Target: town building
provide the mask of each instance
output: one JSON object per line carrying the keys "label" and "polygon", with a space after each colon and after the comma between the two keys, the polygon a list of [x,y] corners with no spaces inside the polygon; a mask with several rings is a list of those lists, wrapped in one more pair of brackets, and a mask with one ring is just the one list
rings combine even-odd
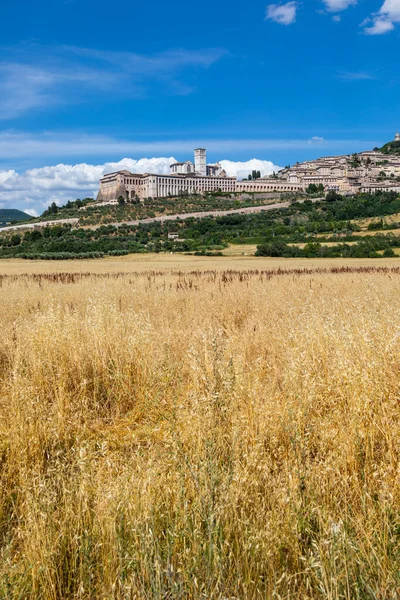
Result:
{"label": "town building", "polygon": [[[219,163],[207,164],[206,150],[198,147],[194,152],[194,161],[177,162],[170,165],[170,174],[135,174],[125,170],[107,174],[100,180],[100,189],[97,199],[100,204],[115,204],[122,198],[126,201],[142,201],[147,198],[161,198],[197,194],[204,194],[216,191],[246,193],[293,193],[304,192],[310,185],[323,186],[325,192],[333,190],[343,194],[355,194],[361,191],[396,190],[400,183],[400,156],[395,154],[384,154],[377,149],[356,154],[323,157],[312,161],[306,161],[283,169],[273,176],[256,179],[239,180],[235,177],[228,177]],[[396,132],[395,141],[400,141],[400,134]]]}

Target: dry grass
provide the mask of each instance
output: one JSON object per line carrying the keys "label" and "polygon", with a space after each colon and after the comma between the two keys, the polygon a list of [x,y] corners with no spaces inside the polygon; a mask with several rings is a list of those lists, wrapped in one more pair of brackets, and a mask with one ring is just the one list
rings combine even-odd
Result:
{"label": "dry grass", "polygon": [[396,599],[400,588],[399,376],[400,328],[400,269],[328,269],[316,271],[215,271],[76,274],[8,275],[0,278],[0,453],[1,467],[0,530],[1,539],[0,598],[9,599],[273,599]]}
{"label": "dry grass", "polygon": [[238,256],[254,256],[257,246],[256,244],[231,244],[226,248],[222,252],[224,256],[229,256],[233,257]]}
{"label": "dry grass", "polygon": [[[317,259],[295,258],[291,259],[281,258],[246,256],[242,255],[217,257],[207,257],[179,254],[135,254],[119,257],[112,257],[95,260],[40,261],[17,259],[0,259],[0,275],[11,275],[66,272],[71,273],[92,273],[96,274],[119,273],[131,273],[166,270],[173,271],[214,270],[258,270],[284,268],[282,269],[295,268],[345,267],[349,265],[353,267],[374,267],[378,264],[376,259]],[[378,266],[395,266],[399,263],[396,258],[379,259]]]}
{"label": "dry grass", "polygon": [[386,215],[382,217],[369,217],[362,219],[357,219],[357,223],[360,227],[365,228],[371,223],[375,223],[380,221],[382,219],[384,223],[388,224],[392,223],[396,223],[400,221],[400,213],[396,213],[391,215]]}

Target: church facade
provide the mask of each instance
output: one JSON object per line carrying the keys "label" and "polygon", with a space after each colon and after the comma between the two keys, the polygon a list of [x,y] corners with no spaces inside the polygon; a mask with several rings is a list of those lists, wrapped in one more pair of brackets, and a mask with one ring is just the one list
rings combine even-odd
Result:
{"label": "church facade", "polygon": [[120,196],[126,201],[131,201],[135,199],[143,200],[147,198],[162,198],[172,196],[195,194],[202,194],[215,191],[236,192],[236,177],[228,177],[219,164],[212,165],[206,163],[206,149],[199,148],[194,151],[194,162],[190,161],[173,163],[170,167],[170,174],[136,174],[123,170],[105,175],[100,181],[100,189],[97,200],[106,203],[117,203]]}

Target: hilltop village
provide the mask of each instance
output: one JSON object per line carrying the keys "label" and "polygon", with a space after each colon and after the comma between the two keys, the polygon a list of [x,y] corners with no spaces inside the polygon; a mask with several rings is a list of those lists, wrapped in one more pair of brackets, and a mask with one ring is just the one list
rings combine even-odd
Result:
{"label": "hilltop village", "polygon": [[239,180],[235,177],[228,177],[219,163],[207,164],[205,149],[199,148],[194,151],[194,162],[190,161],[173,163],[170,167],[170,174],[136,174],[123,170],[105,175],[100,181],[100,188],[97,200],[99,204],[116,204],[121,197],[126,201],[136,201],[148,198],[161,198],[215,192],[270,193],[268,192],[289,193],[303,192],[314,186],[325,192],[335,191],[345,195],[352,195],[358,193],[372,193],[378,191],[393,191],[400,192],[400,134],[396,133],[394,140],[381,148],[354,154],[325,157],[289,166],[270,176]]}

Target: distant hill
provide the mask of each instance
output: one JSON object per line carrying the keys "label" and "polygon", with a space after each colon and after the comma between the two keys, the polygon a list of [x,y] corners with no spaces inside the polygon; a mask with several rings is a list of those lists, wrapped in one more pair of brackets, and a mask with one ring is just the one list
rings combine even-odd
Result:
{"label": "distant hill", "polygon": [[17,209],[0,209],[0,227],[5,225],[8,223],[16,221],[25,221],[31,219],[32,217],[26,213]]}
{"label": "distant hill", "polygon": [[392,155],[400,155],[400,141],[390,141],[383,146],[379,149],[382,153]]}

